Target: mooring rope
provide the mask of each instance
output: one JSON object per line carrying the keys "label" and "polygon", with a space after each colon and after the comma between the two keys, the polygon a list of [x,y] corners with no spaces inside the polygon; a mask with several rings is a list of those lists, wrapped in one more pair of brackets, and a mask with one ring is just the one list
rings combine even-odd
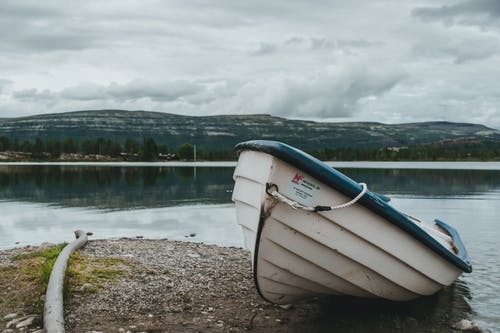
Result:
{"label": "mooring rope", "polygon": [[354,198],[348,202],[334,206],[307,206],[288,198],[279,192],[278,185],[270,183],[266,183],[266,193],[281,202],[289,206],[293,209],[297,210],[298,209],[310,212],[314,212],[336,210],[346,208],[354,204],[361,199],[367,190],[367,185],[364,183],[359,183],[362,187],[362,191]]}

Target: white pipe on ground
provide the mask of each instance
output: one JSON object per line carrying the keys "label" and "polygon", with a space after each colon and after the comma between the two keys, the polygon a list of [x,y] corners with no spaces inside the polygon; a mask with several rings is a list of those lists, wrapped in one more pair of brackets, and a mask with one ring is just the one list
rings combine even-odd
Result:
{"label": "white pipe on ground", "polygon": [[44,306],[44,315],[43,319],[45,332],[50,333],[65,333],[63,309],[63,293],[64,277],[67,265],[67,262],[71,254],[83,246],[87,241],[87,234],[81,230],[75,231],[76,240],[64,247],[58,256],[51,272],[47,288]]}

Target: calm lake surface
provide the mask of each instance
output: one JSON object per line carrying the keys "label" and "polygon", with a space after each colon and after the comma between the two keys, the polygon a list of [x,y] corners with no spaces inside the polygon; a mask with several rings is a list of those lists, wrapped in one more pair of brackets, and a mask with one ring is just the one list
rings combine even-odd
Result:
{"label": "calm lake surface", "polygon": [[[174,167],[162,165],[67,165],[0,165],[0,249],[49,242],[72,241],[74,229],[83,229],[94,233],[93,238],[128,237],[163,238],[201,242],[230,246],[243,246],[243,237],[235,219],[235,212],[231,199],[233,167]],[[333,322],[344,321],[350,331],[394,331],[430,332],[451,331],[449,323],[466,317],[497,333],[500,329],[500,167],[493,165],[477,163],[472,167],[458,163],[441,169],[434,169],[428,164],[414,163],[395,170],[387,166],[352,168],[355,164],[347,164],[340,170],[356,180],[366,182],[371,190],[390,196],[392,205],[407,213],[428,221],[440,218],[458,229],[467,247],[473,264],[474,272],[461,277],[455,284],[434,296],[421,299],[404,305],[352,303],[353,310],[334,299],[326,302],[321,313],[311,319],[310,326],[296,328],[327,332]]]}

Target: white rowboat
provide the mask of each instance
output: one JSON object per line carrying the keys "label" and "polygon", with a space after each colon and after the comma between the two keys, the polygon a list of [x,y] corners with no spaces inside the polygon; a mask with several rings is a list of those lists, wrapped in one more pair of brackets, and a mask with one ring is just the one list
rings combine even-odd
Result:
{"label": "white rowboat", "polygon": [[239,158],[234,174],[235,185],[232,198],[236,205],[237,219],[243,230],[246,248],[252,252],[253,273],[257,289],[264,299],[277,304],[290,304],[304,298],[325,294],[387,299],[397,301],[407,301],[423,295],[430,295],[449,285],[463,273],[473,271],[466,250],[456,230],[438,219],[432,224],[427,224],[401,213],[388,204],[388,198],[368,190],[343,174],[301,151],[280,142],[257,140],[241,143],[236,146]]}

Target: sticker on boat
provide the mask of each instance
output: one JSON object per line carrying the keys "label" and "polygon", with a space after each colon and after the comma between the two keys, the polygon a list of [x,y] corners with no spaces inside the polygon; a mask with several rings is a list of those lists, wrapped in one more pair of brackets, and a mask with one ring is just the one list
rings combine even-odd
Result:
{"label": "sticker on boat", "polygon": [[315,182],[312,178],[306,177],[298,171],[288,183],[284,194],[289,198],[297,201],[303,204],[308,205],[315,205],[315,199],[320,192],[320,188],[319,184]]}

